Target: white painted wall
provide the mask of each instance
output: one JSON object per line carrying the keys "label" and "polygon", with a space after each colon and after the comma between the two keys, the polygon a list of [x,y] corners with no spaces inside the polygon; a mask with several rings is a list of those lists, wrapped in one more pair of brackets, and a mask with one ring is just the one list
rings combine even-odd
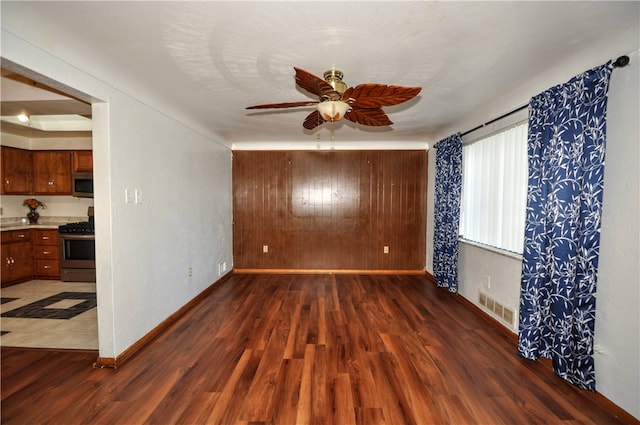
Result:
{"label": "white painted wall", "polygon": [[[94,131],[93,136],[94,162],[99,348],[100,357],[116,357],[219,278],[218,264],[226,261],[228,270],[232,269],[232,223],[231,152],[210,135],[205,135],[182,124],[92,75],[92,69],[78,70],[73,56],[56,57],[2,29],[2,57],[18,65],[90,96],[94,102]],[[125,202],[124,188],[141,191],[143,201],[139,204]],[[188,277],[189,266],[194,274]]]}
{"label": "white painted wall", "polygon": [[[605,171],[605,182],[601,239],[601,251],[598,278],[595,344],[597,350],[595,354],[597,391],[634,416],[640,419],[640,265],[640,232],[638,222],[640,215],[639,183],[640,153],[638,143],[640,136],[639,120],[640,112],[640,57],[638,51],[630,53],[631,64],[625,68],[613,70],[608,103],[608,131]],[[483,291],[515,311],[516,323],[510,329],[517,333],[521,264],[521,260],[500,254],[469,244],[461,243],[459,258],[459,294],[486,311],[478,302],[478,293]],[[435,152],[429,154],[429,205],[433,204]],[[427,270],[433,272],[432,246],[433,232],[429,231]],[[565,77],[549,83],[548,87],[565,82]],[[433,227],[433,211],[428,218],[429,229]],[[487,276],[492,284],[488,288]],[[574,75],[586,70],[576,70]]]}
{"label": "white painted wall", "polygon": [[613,71],[609,94],[607,128],[607,137],[601,242],[596,303],[596,322],[595,341],[596,347],[595,362],[597,390],[640,420],[640,228],[638,222],[640,218],[640,148],[640,51],[629,53],[630,63],[626,68]]}
{"label": "white painted wall", "polygon": [[[231,153],[228,149],[172,120],[130,97],[118,93],[108,102],[108,136],[98,131],[94,143],[98,148],[108,146],[108,153],[97,151],[99,158],[109,157],[110,161],[101,161],[98,172],[109,176],[110,187],[96,186],[96,221],[100,211],[109,210],[111,217],[97,222],[96,238],[100,240],[105,232],[111,235],[111,291],[99,285],[98,296],[103,292],[113,297],[114,331],[114,353],[119,354],[207,287],[218,278],[218,264],[226,262],[228,271],[232,266],[232,226]],[[125,191],[141,193],[141,203],[126,203]],[[107,200],[97,194],[101,190],[111,197]]]}

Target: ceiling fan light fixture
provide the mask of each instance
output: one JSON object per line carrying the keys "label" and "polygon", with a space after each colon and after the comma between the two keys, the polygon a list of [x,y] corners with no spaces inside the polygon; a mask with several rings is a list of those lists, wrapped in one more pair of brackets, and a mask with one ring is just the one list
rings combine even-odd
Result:
{"label": "ceiling fan light fixture", "polygon": [[332,122],[341,120],[344,116],[351,108],[349,104],[343,101],[326,101],[318,104],[316,108],[320,114],[322,118],[326,121]]}
{"label": "ceiling fan light fixture", "polygon": [[342,81],[343,77],[343,73],[339,70],[331,69],[332,70],[325,71],[323,75],[325,81],[331,85],[334,89],[336,91],[341,95],[347,90],[347,85]]}

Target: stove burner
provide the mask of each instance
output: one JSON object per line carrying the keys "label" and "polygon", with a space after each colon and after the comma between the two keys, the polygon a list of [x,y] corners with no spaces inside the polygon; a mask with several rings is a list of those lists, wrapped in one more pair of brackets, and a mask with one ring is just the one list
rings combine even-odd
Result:
{"label": "stove burner", "polygon": [[94,224],[91,220],[86,222],[78,222],[65,224],[59,226],[59,233],[63,233],[86,234],[94,234]]}

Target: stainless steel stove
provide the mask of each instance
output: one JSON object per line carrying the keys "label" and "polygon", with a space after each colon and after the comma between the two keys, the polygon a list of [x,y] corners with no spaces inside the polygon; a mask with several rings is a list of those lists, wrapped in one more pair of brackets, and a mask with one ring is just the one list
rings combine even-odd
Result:
{"label": "stainless steel stove", "polygon": [[60,252],[60,272],[62,281],[71,281],[96,282],[95,261],[95,245],[94,222],[91,207],[88,221],[84,222],[69,223],[64,225],[59,226]]}

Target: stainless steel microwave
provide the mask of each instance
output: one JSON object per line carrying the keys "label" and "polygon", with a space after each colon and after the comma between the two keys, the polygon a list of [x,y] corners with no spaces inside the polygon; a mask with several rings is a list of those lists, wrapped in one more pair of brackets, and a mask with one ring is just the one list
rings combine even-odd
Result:
{"label": "stainless steel microwave", "polygon": [[93,177],[92,173],[72,173],[72,192],[73,196],[78,197],[82,197],[93,198]]}

